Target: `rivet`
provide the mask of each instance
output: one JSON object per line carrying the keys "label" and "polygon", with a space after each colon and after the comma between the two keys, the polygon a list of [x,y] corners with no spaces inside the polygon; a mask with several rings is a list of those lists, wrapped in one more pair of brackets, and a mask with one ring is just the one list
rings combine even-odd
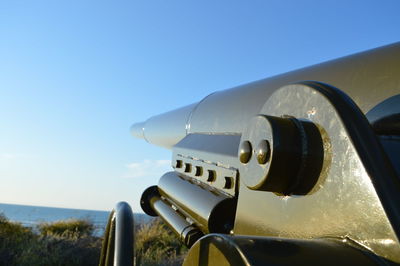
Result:
{"label": "rivet", "polygon": [[245,164],[249,162],[252,154],[252,147],[250,142],[248,141],[243,141],[240,146],[239,153],[239,159],[241,163]]}
{"label": "rivet", "polygon": [[262,140],[257,147],[256,152],[257,160],[259,164],[265,164],[269,161],[270,155],[270,145],[268,141],[266,140]]}

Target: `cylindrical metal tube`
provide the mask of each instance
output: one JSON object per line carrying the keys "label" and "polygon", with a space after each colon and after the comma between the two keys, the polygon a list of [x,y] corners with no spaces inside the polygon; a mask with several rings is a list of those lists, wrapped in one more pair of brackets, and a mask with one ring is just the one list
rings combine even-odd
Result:
{"label": "cylindrical metal tube", "polygon": [[374,112],[370,116],[366,113],[385,100],[400,93],[400,88],[397,83],[400,75],[400,43],[393,44],[319,64],[240,86],[211,94],[197,103],[156,116],[152,117],[143,123],[135,124],[131,129],[134,136],[143,137],[150,143],[171,149],[177,143],[189,133],[204,133],[223,134],[227,132],[240,134],[250,118],[259,113],[261,108],[274,91],[287,84],[308,80],[318,81],[332,85],[342,90],[352,98],[371,122],[375,121],[390,114],[399,112],[400,100],[399,96],[389,107],[379,108],[381,112]]}
{"label": "cylindrical metal tube", "polygon": [[194,244],[195,241],[200,238],[203,234],[196,227],[192,225],[181,215],[174,210],[167,204],[159,198],[154,201],[153,206],[154,209],[163,219],[174,231],[174,232],[180,236],[182,242],[183,242],[189,247]]}
{"label": "cylindrical metal tube", "polygon": [[145,190],[142,196],[141,202],[143,210],[149,215],[154,216],[160,216],[175,233],[179,236],[181,240],[185,245],[189,247],[193,245],[199,238],[203,236],[200,230],[186,220],[186,218],[175,210],[168,204],[161,199],[160,195],[156,186],[152,186]]}
{"label": "cylindrical metal tube", "polygon": [[185,219],[185,218],[180,215],[164,202],[161,200],[162,199],[158,197],[154,199],[153,203],[153,207],[159,216],[163,218],[172,229],[179,235],[183,232],[186,227],[191,226]]}
{"label": "cylindrical metal tube", "polygon": [[178,142],[187,135],[187,128],[186,126],[190,118],[191,113],[195,108],[197,104],[192,104],[175,110],[152,117],[145,122],[137,123],[131,126],[131,134],[138,138],[144,138],[147,142],[156,144],[163,147],[170,148]]}
{"label": "cylindrical metal tube", "polygon": [[232,229],[236,208],[236,200],[216,191],[210,191],[179,176],[174,172],[169,172],[161,177],[158,186],[161,195],[169,200],[191,218],[200,229],[205,233],[216,232],[223,233],[227,233]]}

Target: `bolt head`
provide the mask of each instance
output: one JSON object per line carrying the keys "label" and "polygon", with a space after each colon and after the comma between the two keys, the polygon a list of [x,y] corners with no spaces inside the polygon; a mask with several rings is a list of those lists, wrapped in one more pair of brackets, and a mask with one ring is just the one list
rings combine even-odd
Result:
{"label": "bolt head", "polygon": [[268,141],[266,140],[261,140],[258,146],[257,147],[256,152],[257,160],[259,164],[265,164],[269,161],[270,157],[270,145]]}
{"label": "bolt head", "polygon": [[245,164],[249,162],[251,158],[252,152],[252,147],[250,142],[248,141],[243,141],[240,146],[239,151],[239,159],[241,163]]}

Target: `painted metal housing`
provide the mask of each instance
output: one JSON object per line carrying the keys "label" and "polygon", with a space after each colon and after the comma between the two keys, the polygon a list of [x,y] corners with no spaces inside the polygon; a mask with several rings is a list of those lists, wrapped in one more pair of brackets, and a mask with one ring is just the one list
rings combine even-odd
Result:
{"label": "painted metal housing", "polygon": [[[200,262],[230,262],[223,250],[234,250],[244,262],[249,261],[260,263],[263,256],[253,256],[256,252],[262,253],[264,244],[278,247],[277,239],[289,245],[308,247],[312,250],[322,249],[326,259],[340,257],[345,261],[348,253],[356,261],[371,258],[371,263],[400,263],[400,43],[382,47],[211,94],[197,103],[156,116],[131,127],[132,134],[149,142],[172,150],[172,167],[175,171],[162,177],[158,186],[160,196],[155,198],[168,207],[166,220],[174,220],[174,212],[186,224],[200,230],[205,234],[220,233],[199,239],[189,253],[187,265],[195,265]],[[229,218],[230,230],[218,230],[227,224],[226,219],[215,214],[217,205],[224,200],[231,203],[225,207],[234,218]],[[204,255],[199,247],[213,243],[226,243],[214,251],[214,256]],[[151,204],[145,203],[145,212],[152,214]]]}

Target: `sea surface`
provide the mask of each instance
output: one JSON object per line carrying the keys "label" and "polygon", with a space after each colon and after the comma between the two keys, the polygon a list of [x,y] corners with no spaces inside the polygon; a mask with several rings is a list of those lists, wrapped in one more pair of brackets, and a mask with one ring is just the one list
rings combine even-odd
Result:
{"label": "sea surface", "polygon": [[[76,219],[86,219],[92,222],[96,226],[95,235],[99,236],[103,234],[107,223],[108,217],[110,212],[106,211],[88,210],[77,209],[59,208],[50,207],[32,206],[25,205],[5,204],[0,203],[0,212],[4,215],[11,221],[18,222],[25,226],[34,227],[38,224],[44,222],[52,222],[61,220]],[[135,213],[134,218],[135,224],[145,223],[153,219],[145,214]]]}

